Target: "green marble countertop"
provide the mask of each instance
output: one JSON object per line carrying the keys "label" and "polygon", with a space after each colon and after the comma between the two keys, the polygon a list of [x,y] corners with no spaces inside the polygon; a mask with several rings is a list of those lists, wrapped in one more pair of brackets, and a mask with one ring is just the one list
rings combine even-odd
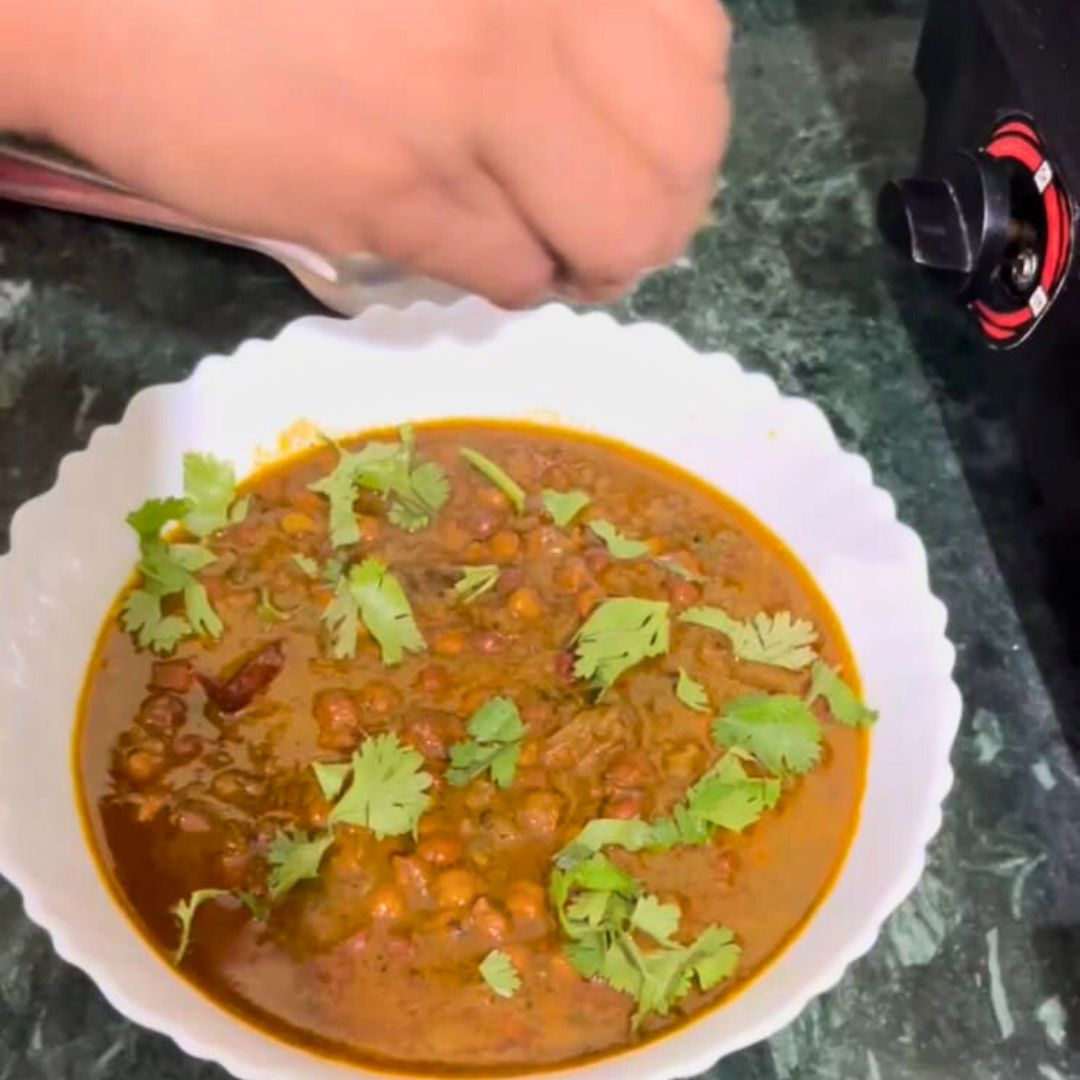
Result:
{"label": "green marble countertop", "polygon": [[[651,277],[615,311],[622,318],[664,321],[702,349],[724,349],[824,406],[844,442],[865,455],[929,549],[935,590],[948,604],[967,716],[953,756],[958,779],[920,887],[887,924],[875,949],[785,1031],[711,1070],[725,1080],[1064,1080],[1080,1076],[1080,881],[1080,780],[1058,726],[1076,703],[1052,624],[1030,573],[1022,514],[1024,495],[1008,426],[988,389],[987,365],[954,315],[933,302],[880,251],[872,223],[873,193],[879,180],[910,165],[918,141],[922,111],[910,73],[918,30],[919,0],[745,0],[733,5],[740,28],[734,61],[737,130],[717,201],[717,219],[677,265]],[[270,262],[199,243],[0,205],[0,552],[14,507],[50,485],[62,454],[82,446],[95,425],[117,421],[131,395],[146,384],[182,378],[205,353],[229,350],[247,336],[267,335],[316,306]],[[187,1058],[169,1040],[133,1026],[110,1008],[87,978],[55,957],[46,934],[26,920],[16,891],[0,881],[0,1080],[225,1080],[221,1068]]]}

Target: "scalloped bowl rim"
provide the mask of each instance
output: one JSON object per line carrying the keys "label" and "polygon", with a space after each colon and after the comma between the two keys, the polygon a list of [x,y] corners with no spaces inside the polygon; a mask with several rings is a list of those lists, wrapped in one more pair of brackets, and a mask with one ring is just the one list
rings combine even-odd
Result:
{"label": "scalloped bowl rim", "polygon": [[[466,415],[546,419],[620,438],[671,458],[726,490],[782,537],[812,573],[844,624],[870,698],[881,707],[860,825],[843,869],[808,925],[766,971],[730,1002],[653,1043],[562,1070],[581,1077],[672,1079],[702,1072],[721,1058],[774,1034],[840,979],[848,965],[872,948],[884,921],[918,883],[953,777],[948,755],[962,714],[943,606],[930,592],[925,551],[914,531],[897,521],[893,499],[875,486],[865,459],[841,449],[821,409],[805,400],[782,396],[768,377],[744,372],[730,356],[700,354],[658,324],[619,325],[606,313],[580,315],[556,304],[514,316],[470,298],[447,308],[421,302],[402,311],[380,306],[349,322],[317,315],[296,320],[273,339],[249,339],[231,354],[206,357],[185,381],[140,390],[118,423],[97,428],[85,449],[64,457],[53,488],[18,508],[11,526],[11,553],[0,560],[0,614],[0,869],[22,893],[27,915],[49,933],[58,954],[87,973],[115,1007],[138,1024],[166,1034],[192,1056],[216,1061],[243,1080],[284,1080],[300,1071],[311,1080],[379,1073],[280,1044],[224,1012],[166,969],[129,925],[127,942],[112,936],[123,916],[101,882],[85,844],[81,863],[71,844],[72,816],[81,834],[67,752],[57,767],[48,751],[60,737],[48,719],[70,703],[94,643],[85,632],[122,584],[135,549],[113,524],[117,511],[143,497],[178,489],[180,450],[203,449],[233,457],[243,473],[274,443],[295,400],[313,394],[322,403],[299,414],[337,433],[380,425],[348,422],[353,409],[327,386],[314,391],[300,382],[339,379],[344,386],[373,369],[390,384],[376,411],[385,425],[412,418]],[[49,825],[67,862],[26,839],[15,812],[66,790],[72,796]],[[838,532],[817,543],[789,506],[801,498],[807,515],[832,501],[846,512],[813,528]],[[632,404],[595,402],[615,364]],[[898,628],[874,629],[863,597],[885,603]],[[94,545],[54,535],[75,509]],[[240,401],[257,384],[279,418],[262,418]],[[93,476],[110,478],[102,507],[91,504],[84,490]],[[907,793],[907,818],[892,821],[896,792]],[[679,405],[674,397],[687,382],[706,391]],[[752,448],[754,460],[739,464],[719,451]],[[824,920],[836,925],[812,949],[804,948]],[[549,381],[562,376],[582,382],[575,395]],[[484,403],[475,411],[438,404],[474,398]],[[468,393],[448,382],[447,373],[474,380]],[[238,443],[222,431],[235,419],[243,430]],[[422,368],[427,380],[408,380],[409,364]],[[31,763],[45,772],[42,779],[26,780]],[[409,399],[431,401],[413,417]],[[887,790],[880,821],[874,798]],[[87,893],[87,866],[98,884]],[[709,471],[730,471],[722,484]],[[67,639],[65,617],[78,624]],[[84,889],[71,898],[72,879]]]}

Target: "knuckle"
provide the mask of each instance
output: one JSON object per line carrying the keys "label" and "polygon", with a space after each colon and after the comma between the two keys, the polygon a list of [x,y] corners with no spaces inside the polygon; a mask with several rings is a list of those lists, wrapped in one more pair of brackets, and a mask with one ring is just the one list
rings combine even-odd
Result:
{"label": "knuckle", "polygon": [[588,276],[601,283],[631,283],[642,273],[666,260],[666,214],[655,216],[658,225],[654,227],[622,228],[618,235],[606,244],[602,254],[588,270]]}
{"label": "knuckle", "polygon": [[531,305],[547,295],[551,287],[553,275],[551,266],[539,263],[532,266],[516,266],[499,274],[488,294],[493,301],[500,306],[508,308],[518,308]]}

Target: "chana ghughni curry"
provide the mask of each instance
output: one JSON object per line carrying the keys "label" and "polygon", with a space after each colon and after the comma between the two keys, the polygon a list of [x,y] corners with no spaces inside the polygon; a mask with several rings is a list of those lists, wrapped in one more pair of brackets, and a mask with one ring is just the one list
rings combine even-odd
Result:
{"label": "chana ghughni curry", "polygon": [[86,818],[118,893],[156,947],[209,996],[271,1034],[327,1055],[406,1069],[514,1069],[566,1063],[640,1042],[711,1006],[760,970],[801,927],[837,871],[857,821],[872,712],[860,703],[839,626],[810,580],[783,547],[745,512],[686,474],[623,446],[541,427],[453,422],[328,445],[261,472],[237,491],[232,467],[203,454],[186,455],[183,497],[150,501],[129,516],[142,551],[136,575],[102,634],[86,687],[77,751]]}

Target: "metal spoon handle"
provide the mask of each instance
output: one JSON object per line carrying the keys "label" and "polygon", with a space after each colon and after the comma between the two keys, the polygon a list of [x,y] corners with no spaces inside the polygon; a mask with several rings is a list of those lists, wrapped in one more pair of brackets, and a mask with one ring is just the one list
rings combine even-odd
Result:
{"label": "metal spoon handle", "polygon": [[83,165],[46,151],[0,144],[0,197],[38,206],[161,229],[255,250],[284,263],[299,265],[308,273],[334,283],[339,277],[338,269],[332,261],[300,245],[235,233],[202,223],[164,205],[141,196]]}

